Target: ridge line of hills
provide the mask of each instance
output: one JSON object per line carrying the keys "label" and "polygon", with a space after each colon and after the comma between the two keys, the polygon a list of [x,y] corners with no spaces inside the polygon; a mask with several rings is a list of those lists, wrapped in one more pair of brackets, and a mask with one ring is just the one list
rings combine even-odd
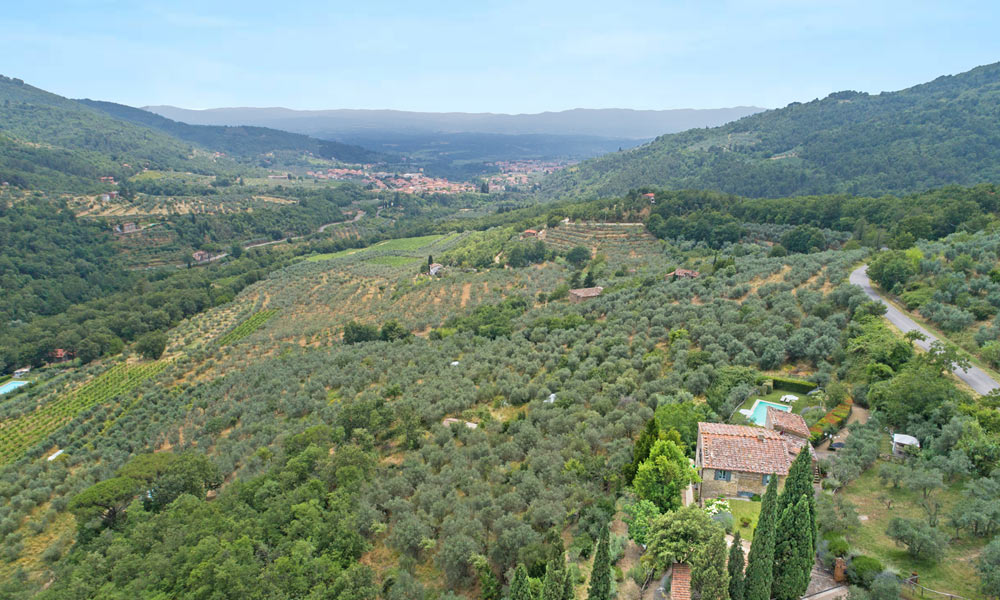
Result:
{"label": "ridge line of hills", "polygon": [[712,190],[752,197],[777,197],[810,194],[842,193],[860,195],[915,192],[950,184],[969,185],[1000,180],[1000,62],[896,91],[874,95],[853,91],[833,92],[825,98],[758,113],[712,129],[700,129],[662,136],[640,147],[599,157],[547,177],[540,194],[554,198],[615,196],[642,186]]}

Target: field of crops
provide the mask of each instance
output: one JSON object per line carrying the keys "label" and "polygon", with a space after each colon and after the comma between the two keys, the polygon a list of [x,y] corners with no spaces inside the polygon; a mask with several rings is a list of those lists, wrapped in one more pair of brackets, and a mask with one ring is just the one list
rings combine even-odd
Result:
{"label": "field of crops", "polygon": [[5,421],[0,428],[0,464],[4,464],[18,457],[35,444],[65,425],[82,412],[96,405],[108,402],[133,390],[143,382],[161,372],[169,363],[163,360],[136,364],[120,364],[115,366],[78,388],[55,399],[22,416]]}
{"label": "field of crops", "polygon": [[233,329],[219,339],[219,345],[225,345],[232,344],[248,336],[258,329],[278,311],[276,310],[263,310],[256,313],[249,318],[242,322]]}

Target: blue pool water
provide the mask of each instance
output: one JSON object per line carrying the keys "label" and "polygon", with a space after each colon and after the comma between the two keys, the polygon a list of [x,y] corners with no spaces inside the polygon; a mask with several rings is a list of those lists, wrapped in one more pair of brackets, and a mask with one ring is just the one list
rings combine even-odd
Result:
{"label": "blue pool water", "polygon": [[15,390],[22,386],[27,385],[30,381],[16,380],[12,380],[0,386],[0,395],[6,394]]}
{"label": "blue pool water", "polygon": [[789,412],[791,411],[791,406],[761,400],[757,400],[754,405],[751,413],[749,417],[750,421],[760,426],[764,426],[766,421],[766,415],[767,407],[773,407],[778,410]]}

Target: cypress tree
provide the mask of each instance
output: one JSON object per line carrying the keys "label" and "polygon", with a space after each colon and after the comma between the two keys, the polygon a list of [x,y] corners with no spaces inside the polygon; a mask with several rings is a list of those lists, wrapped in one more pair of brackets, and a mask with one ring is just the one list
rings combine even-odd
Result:
{"label": "cypress tree", "polygon": [[547,565],[543,585],[541,600],[562,600],[563,594],[564,578],[562,570],[557,570],[551,563]]}
{"label": "cypress tree", "polygon": [[729,576],[725,564],[727,553],[724,532],[720,529],[712,535],[708,542],[698,554],[692,566],[692,583],[695,589],[699,591],[702,600],[729,600]]}
{"label": "cypress tree", "polygon": [[771,478],[761,504],[761,510],[748,558],[748,563],[745,580],[744,600],[771,600],[772,573],[776,524],[777,484],[777,476],[772,474]]}
{"label": "cypress tree", "polygon": [[[812,457],[807,445],[805,444],[790,467],[783,492],[779,497],[777,507],[777,515],[782,515],[785,509],[796,504],[801,496],[807,497],[809,527],[811,534],[809,552],[814,555],[816,546],[815,515],[815,492],[813,485]],[[776,539],[776,544],[785,538],[786,534],[779,527]]]}
{"label": "cypress tree", "polygon": [[524,564],[518,564],[511,583],[509,591],[509,600],[534,600],[530,584],[528,580],[528,574]]}
{"label": "cypress tree", "polygon": [[648,458],[651,449],[656,440],[659,439],[659,428],[655,418],[651,418],[647,422],[644,428],[635,444],[633,451],[633,461],[623,467],[624,475],[626,484],[631,485],[640,464]]}
{"label": "cypress tree", "polygon": [[728,560],[728,572],[730,577],[729,584],[729,592],[730,600],[744,600],[744,574],[745,560],[740,533],[738,529],[735,533],[732,545],[730,549]]}
{"label": "cypress tree", "polygon": [[575,600],[575,588],[572,574],[568,568],[565,572],[564,583],[562,600]]}
{"label": "cypress tree", "polygon": [[812,554],[811,550],[812,536],[807,496],[801,496],[797,503],[784,509],[779,522],[779,528],[792,533],[776,543],[774,553],[774,563],[775,567],[773,577],[772,595],[778,600],[796,600],[804,594],[809,584],[812,565]]}
{"label": "cypress tree", "polygon": [[593,564],[588,592],[588,600],[610,600],[611,579],[611,572],[609,541],[609,529],[606,524],[602,527]]}

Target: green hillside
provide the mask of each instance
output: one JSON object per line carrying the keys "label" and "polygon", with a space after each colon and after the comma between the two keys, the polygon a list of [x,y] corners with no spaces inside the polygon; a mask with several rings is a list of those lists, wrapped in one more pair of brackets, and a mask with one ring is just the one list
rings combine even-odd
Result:
{"label": "green hillside", "polygon": [[606,155],[551,175],[543,185],[543,195],[564,197],[581,194],[601,196],[617,195],[640,186],[709,189],[755,197],[772,197],[801,194],[844,193],[870,195],[913,192],[948,184],[969,185],[1000,180],[1000,62],[903,90],[875,95],[850,91],[833,93],[826,98],[753,115],[720,127],[666,135],[633,150]]}
{"label": "green hillside", "polygon": [[308,136],[264,127],[191,125],[166,118],[151,112],[115,103],[85,99],[78,102],[106,113],[114,118],[146,126],[163,132],[182,140],[234,156],[251,157],[275,151],[307,152],[319,157],[353,163],[379,161],[382,155],[357,146],[318,139]]}
{"label": "green hillside", "polygon": [[152,168],[210,172],[215,169],[208,160],[193,158],[190,144],[154,130],[116,119],[79,103],[28,85],[18,79],[0,77],[0,178],[19,187],[43,188],[53,190],[78,191],[92,188],[100,176],[112,176],[119,180],[144,165]]}

